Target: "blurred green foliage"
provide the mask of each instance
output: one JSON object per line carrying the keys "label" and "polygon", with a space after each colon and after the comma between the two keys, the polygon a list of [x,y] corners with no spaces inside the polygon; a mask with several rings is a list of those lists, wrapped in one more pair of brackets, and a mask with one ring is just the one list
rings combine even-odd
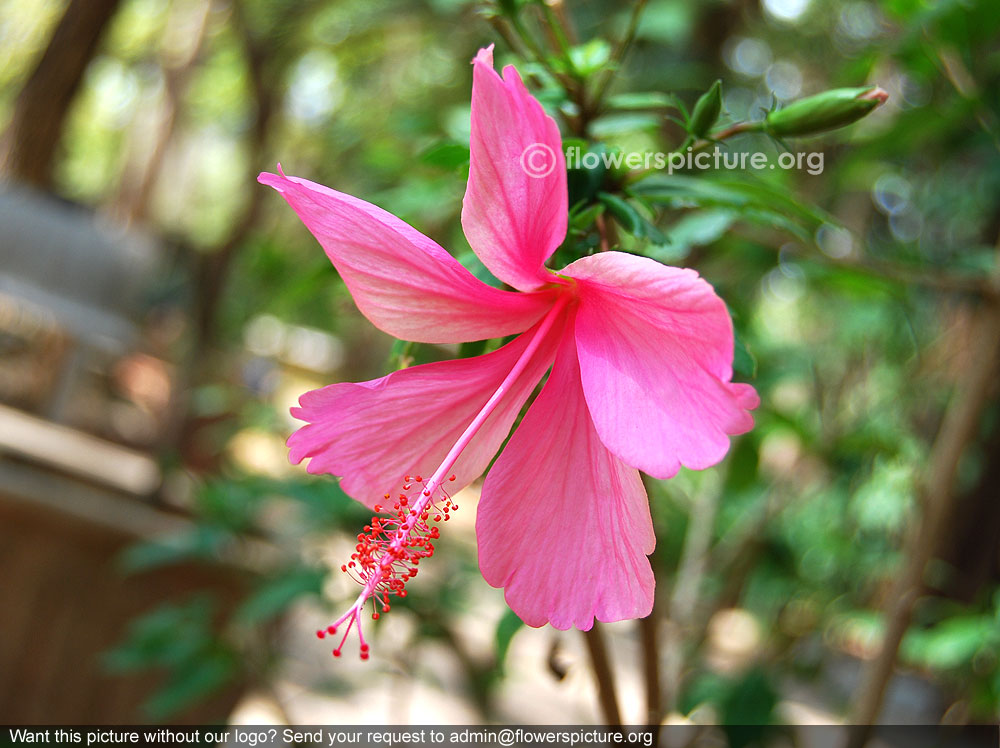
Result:
{"label": "blurred green foliage", "polygon": [[[416,3],[393,0],[291,3],[241,0],[239,22],[230,5],[212,4],[176,99],[177,120],[147,214],[152,227],[175,242],[209,254],[250,221],[219,297],[216,346],[230,361],[213,383],[232,420],[216,434],[219,452],[238,430],[252,426],[283,440],[291,426],[269,398],[274,390],[241,377],[246,329],[260,315],[337,334],[349,348],[344,378],[376,376],[393,366],[448,357],[452,351],[391,343],[368,332],[327,260],[291,212],[269,199],[248,217],[256,170],[274,165],[378,204],[439,241],[483,279],[488,275],[467,248],[458,219],[468,160],[469,66],[476,48],[497,40],[500,63],[515,62],[564,128],[565,144],[588,153],[669,150],[812,93],[838,87],[881,84],[890,102],[854,127],[803,142],[779,143],[759,133],[726,141],[732,152],[814,150],[825,153],[823,174],[781,170],[629,174],[602,166],[570,170],[570,234],[553,261],[561,264],[609,245],[700,271],[730,305],[737,334],[734,369],[762,393],[756,429],[738,440],[722,467],[649,485],[659,544],[654,558],[663,609],[683,622],[682,658],[671,709],[686,714],[708,704],[725,725],[772,724],[788,678],[813,681],[836,712],[849,696],[824,683],[831,662],[869,655],[885,624],[876,611],[901,562],[901,540],[914,515],[914,492],[961,356],[971,305],[940,281],[983,278],[993,267],[1000,211],[1000,5],[990,0],[857,0],[841,3],[652,0],[623,63],[615,52],[629,25],[630,9],[615,3],[566,3],[576,37],[528,60],[502,46],[487,20],[537,31],[545,16],[529,1],[486,7],[450,0]],[[107,662],[113,669],[164,668],[172,673],[148,707],[160,720],[227,683],[268,676],[269,654],[278,651],[274,624],[297,600],[320,597],[328,568],[299,552],[310,537],[351,536],[367,517],[332,480],[250,476],[224,462],[216,474],[199,476],[191,507],[193,531],[130,550],[121,561],[130,573],[191,560],[227,565],[258,541],[278,547],[277,560],[250,574],[246,599],[225,612],[205,597],[167,603],[141,620]],[[90,70],[65,135],[57,181],[63,195],[108,207],[121,200],[124,176],[151,144],[143,115],[163,102],[177,53],[169,44],[199,14],[197,0],[126,0]],[[995,561],[970,594],[951,594],[958,576],[956,535],[942,552],[941,570],[902,647],[902,666],[939,684],[945,704],[961,704],[968,719],[1000,719],[1000,600]],[[469,547],[445,544],[443,584],[422,588],[404,603],[421,621],[416,635],[462,650],[447,622],[480,581]],[[0,124],[60,4],[37,0],[23,9],[6,8],[0,46],[16,64],[0,66]],[[741,671],[726,673],[712,664],[706,628],[719,609],[746,609],[759,626],[762,641]],[[459,655],[485,719],[496,718],[492,699],[520,622],[509,613],[496,623],[495,651],[481,658]],[[711,518],[691,601],[676,597],[699,511]],[[987,432],[962,467],[961,487],[972,501],[991,455]],[[274,115],[263,141],[253,139],[254,86],[259,73]],[[581,110],[579,91],[594,97],[608,85],[600,110]],[[181,306],[190,290],[179,283],[164,295]],[[750,744],[763,733],[743,732],[733,741]],[[461,349],[472,356],[492,343]],[[256,71],[247,50],[261,54]]]}

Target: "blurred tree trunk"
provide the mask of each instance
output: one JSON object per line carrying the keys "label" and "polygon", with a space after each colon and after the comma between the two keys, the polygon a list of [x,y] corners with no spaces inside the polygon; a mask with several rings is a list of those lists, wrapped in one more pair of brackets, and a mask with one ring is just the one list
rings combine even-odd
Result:
{"label": "blurred tree trunk", "polygon": [[120,0],[71,0],[55,30],[44,53],[23,87],[16,101],[12,121],[6,135],[8,142],[7,171],[11,177],[47,190],[51,187],[54,155],[62,133],[65,119],[88,64],[96,52],[103,31],[118,7]]}
{"label": "blurred tree trunk", "polygon": [[162,104],[153,121],[139,119],[133,122],[133,141],[141,141],[139,135],[145,127],[155,132],[151,147],[145,149],[132,143],[130,157],[120,181],[116,214],[125,222],[145,221],[149,216],[152,193],[158,181],[177,128],[183,98],[198,65],[206,38],[212,4],[212,0],[202,0],[201,4],[175,6],[168,20],[164,38],[174,53],[163,55],[162,68],[165,86]]}
{"label": "blurred tree trunk", "polygon": [[984,410],[988,407],[1000,365],[1000,303],[992,300],[981,307],[976,333],[972,341],[974,364],[966,369],[949,405],[929,456],[918,497],[920,514],[904,545],[904,567],[897,576],[885,604],[885,632],[879,655],[865,664],[859,687],[855,690],[848,723],[854,726],[849,735],[846,748],[862,748],[867,742],[880,711],[887,687],[893,675],[901,643],[909,627],[915,605],[925,589],[924,578],[928,564],[940,551],[944,537],[957,506],[955,484],[961,458],[967,446],[976,439]]}
{"label": "blurred tree trunk", "polygon": [[[246,176],[248,199],[226,238],[209,252],[189,251],[194,292],[192,309],[193,325],[190,359],[180,388],[189,393],[200,386],[220,380],[219,371],[225,371],[223,342],[220,338],[219,311],[233,263],[255,227],[268,191],[256,183],[257,168],[266,150],[271,126],[280,104],[280,84],[287,68],[295,60],[296,48],[280,49],[267,40],[278,38],[287,38],[322,5],[323,0],[285,0],[284,12],[275,11],[276,22],[263,27],[248,16],[245,0],[239,0],[230,5],[230,24],[243,48],[251,90],[255,121],[246,138],[253,165]],[[166,432],[179,451],[186,466],[202,472],[217,469],[221,454],[208,437],[199,436],[218,429],[218,421],[198,416],[186,403],[177,407],[178,419]]]}
{"label": "blurred tree trunk", "polygon": [[1000,581],[1000,503],[997,499],[997,488],[1000,484],[1000,424],[993,422],[983,452],[985,467],[977,483],[959,501],[961,509],[954,521],[942,555],[955,570],[940,592],[963,602],[973,604],[993,582]]}

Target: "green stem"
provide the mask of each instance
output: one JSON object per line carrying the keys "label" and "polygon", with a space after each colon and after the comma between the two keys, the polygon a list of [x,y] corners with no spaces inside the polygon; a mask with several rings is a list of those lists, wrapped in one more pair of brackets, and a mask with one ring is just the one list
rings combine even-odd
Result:
{"label": "green stem", "polygon": [[571,46],[569,42],[565,31],[548,3],[543,0],[539,4],[542,10],[547,25],[550,30],[565,61],[572,71],[572,62],[570,54],[570,50]]}
{"label": "green stem", "polygon": [[598,83],[593,100],[595,111],[600,111],[606,93],[616,73],[635,40],[640,20],[648,0],[637,0],[633,7],[626,33],[613,52],[610,61],[611,65]]}
{"label": "green stem", "polygon": [[[671,153],[678,153],[685,152],[690,147],[692,153],[698,152],[713,144],[723,141],[740,134],[759,131],[763,123],[753,122],[739,122],[714,133],[709,138],[696,141],[692,144],[693,139],[689,134],[678,148],[674,149]],[[624,179],[624,185],[630,185],[657,171],[650,168],[630,172]]]}

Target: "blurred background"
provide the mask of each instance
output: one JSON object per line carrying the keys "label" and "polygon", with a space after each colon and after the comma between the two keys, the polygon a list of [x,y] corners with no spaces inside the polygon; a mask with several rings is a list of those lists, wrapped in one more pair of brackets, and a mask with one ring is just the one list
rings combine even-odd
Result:
{"label": "blurred background", "polygon": [[[0,0],[0,721],[8,723],[205,722],[373,723],[598,722],[614,719],[609,692],[627,723],[691,722],[728,725],[863,721],[873,698],[887,723],[989,723],[1000,719],[1000,416],[996,402],[997,286],[990,282],[1000,225],[1000,6],[993,0],[648,0],[637,17],[628,4],[590,0],[492,6],[452,0]],[[370,201],[402,217],[475,268],[458,221],[467,170],[471,57],[495,41],[500,62],[515,62],[553,109],[568,108],[546,65],[523,59],[506,46],[515,18],[543,41],[552,11],[567,29],[581,75],[608,70],[634,17],[634,41],[609,88],[608,104],[583,132],[589,142],[665,151],[683,141],[664,94],[674,93],[689,107],[718,77],[723,80],[724,120],[758,119],[770,107],[837,86],[881,85],[890,101],[858,125],[795,146],[825,153],[824,173],[769,171],[750,183],[704,172],[652,188],[642,251],[670,264],[696,267],[729,303],[739,337],[736,369],[763,397],[756,425],[715,469],[648,484],[657,535],[658,600],[652,619],[601,626],[599,638],[522,626],[476,570],[473,488],[411,594],[375,627],[372,660],[333,661],[313,634],[355,594],[339,569],[368,515],[327,478],[288,465],[284,441],[296,425],[287,412],[301,392],[333,382],[372,378],[409,363],[455,357],[459,349],[396,344],[361,317],[325,255],[281,199],[254,181],[259,170],[284,169]],[[779,153],[763,136],[733,146]]]}

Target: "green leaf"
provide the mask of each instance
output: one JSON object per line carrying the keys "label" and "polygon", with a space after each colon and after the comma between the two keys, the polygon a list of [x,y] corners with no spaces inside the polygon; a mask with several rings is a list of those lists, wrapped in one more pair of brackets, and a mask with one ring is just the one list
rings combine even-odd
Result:
{"label": "green leaf", "polygon": [[671,246],[670,250],[672,255],[685,257],[693,247],[711,244],[725,234],[737,217],[734,211],[716,209],[693,212],[681,218],[678,222],[668,229]]}
{"label": "green leaf", "polygon": [[505,659],[514,635],[524,626],[523,622],[512,610],[507,609],[498,623],[496,630],[495,637],[496,663],[499,670],[503,670]]}
{"label": "green leaf", "polygon": [[971,665],[974,656],[984,647],[992,648],[1000,637],[1000,631],[988,616],[967,616],[949,619],[928,630],[912,629],[907,635],[902,645],[902,656],[909,661],[927,667],[943,670],[948,670]]}
{"label": "green leaf", "polygon": [[231,533],[218,527],[210,525],[199,525],[191,530],[134,545],[128,548],[119,556],[118,565],[127,573],[135,573],[194,559],[201,560],[208,560],[216,557],[221,547],[233,537]]}
{"label": "green leaf", "polygon": [[621,93],[608,98],[607,103],[610,109],[627,110],[659,109],[672,106],[673,100],[669,95],[659,92],[634,92],[632,93]]}
{"label": "green leaf", "polygon": [[767,672],[760,668],[753,668],[727,690],[720,703],[721,719],[729,744],[733,748],[761,744],[770,724],[774,722],[774,711],[778,702],[778,694]]}
{"label": "green leaf", "polygon": [[733,369],[735,373],[746,379],[752,379],[756,377],[757,367],[757,362],[742,336],[734,328],[734,350]]}
{"label": "green leaf", "polygon": [[410,341],[398,340],[393,341],[389,354],[389,366],[393,371],[408,367],[412,354],[412,349],[416,344]]}
{"label": "green leaf", "polygon": [[[640,239],[645,239],[656,245],[668,244],[670,240],[667,236],[634,206],[624,199],[614,194],[602,192],[598,194],[598,199],[606,206],[608,211],[622,227],[626,232]],[[653,252],[647,252],[651,257]]]}
{"label": "green leaf", "polygon": [[610,193],[600,192],[597,197],[607,208],[608,212],[612,215],[625,231],[635,236],[640,236],[643,231],[642,218],[636,209],[623,199]]}
{"label": "green leaf", "polygon": [[707,207],[728,208],[741,218],[779,226],[810,242],[816,230],[825,223],[837,224],[837,221],[819,209],[800,203],[783,190],[749,175],[742,178],[714,179],[684,175],[655,174],[645,178],[629,188],[629,193],[649,204],[676,208]]}
{"label": "green leaf", "polygon": [[298,598],[309,595],[317,596],[321,593],[326,574],[324,570],[305,567],[298,567],[286,572],[262,585],[241,604],[234,615],[235,620],[246,624],[257,623],[273,618],[281,614]]}
{"label": "green leaf", "polygon": [[130,623],[123,641],[104,655],[103,664],[111,671],[124,672],[153,667],[163,667],[195,657],[210,645],[213,639],[212,628],[215,606],[212,600],[203,594],[183,604],[167,604],[155,609]]}
{"label": "green leaf", "polygon": [[489,347],[490,341],[488,338],[483,340],[465,342],[460,344],[458,358],[472,358],[486,353]]}
{"label": "green leaf", "polygon": [[583,44],[572,47],[569,51],[570,61],[575,72],[582,77],[588,77],[603,69],[610,59],[611,47],[604,39],[596,38]]}
{"label": "green leaf", "polygon": [[660,246],[670,244],[671,239],[660,230],[655,224],[640,213],[641,227],[641,232],[638,236],[648,239],[654,245]]}
{"label": "green leaf", "polygon": [[586,231],[592,226],[597,217],[603,214],[606,206],[602,203],[598,202],[587,207],[576,210],[571,210],[569,217],[569,227],[571,231]]}
{"label": "green leaf", "polygon": [[196,504],[198,512],[203,519],[224,529],[238,532],[251,528],[255,521],[257,511],[264,497],[257,487],[251,484],[223,478],[217,478],[201,486],[196,495]]}
{"label": "green leaf", "polygon": [[155,693],[142,707],[153,720],[159,721],[167,719],[189,706],[213,694],[236,678],[238,671],[238,660],[232,653],[222,650],[206,652],[204,656],[189,662],[175,671],[164,686]]}
{"label": "green leaf", "polygon": [[492,274],[473,251],[470,249],[460,254],[456,253],[459,263],[475,276],[479,280],[488,285],[498,288],[502,288],[504,284],[494,276]]}
{"label": "green leaf", "polygon": [[[580,148],[577,154],[580,158],[568,159],[567,178],[570,205],[584,204],[588,205],[594,202],[608,171],[604,158],[607,148],[602,142]],[[591,153],[596,154],[596,159],[589,159],[585,156]]]}
{"label": "green leaf", "polygon": [[314,478],[302,478],[293,480],[277,481],[266,489],[269,493],[282,495],[299,503],[301,507],[303,525],[315,531],[352,526],[359,522],[364,523],[371,513],[345,494],[338,481],[323,477]]}
{"label": "green leaf", "polygon": [[420,154],[420,159],[422,163],[433,166],[452,170],[469,163],[470,157],[469,145],[465,144],[445,141],[432,145]]}
{"label": "green leaf", "polygon": [[630,113],[608,115],[598,118],[591,123],[591,133],[598,138],[604,138],[618,135],[655,130],[661,126],[661,118],[655,114]]}
{"label": "green leaf", "polygon": [[502,14],[510,18],[516,18],[520,11],[528,2],[528,0],[497,0],[497,6],[500,10]]}

